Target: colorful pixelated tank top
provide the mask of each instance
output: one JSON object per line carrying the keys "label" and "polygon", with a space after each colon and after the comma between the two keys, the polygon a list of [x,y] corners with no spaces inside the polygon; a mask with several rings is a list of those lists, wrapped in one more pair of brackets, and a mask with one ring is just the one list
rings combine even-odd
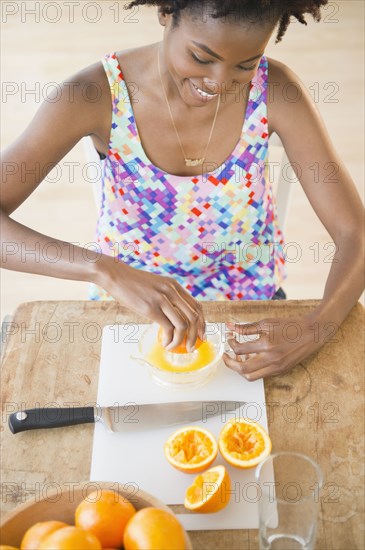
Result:
{"label": "colorful pixelated tank top", "polygon": [[[268,175],[268,141],[267,96],[268,63],[266,56],[262,57],[257,71],[250,84],[249,97],[240,138],[233,151],[224,163],[212,172],[196,176],[178,176],[169,174],[152,164],[143,149],[136,125],[131,100],[115,53],[104,56],[102,62],[110,84],[113,108],[111,133],[108,156],[102,160],[102,196],[97,227],[97,242],[102,251],[135,268],[174,278],[197,299],[218,300],[271,299],[284,277],[283,239],[276,217],[276,208]],[[91,284],[89,299],[112,299],[105,290]]]}

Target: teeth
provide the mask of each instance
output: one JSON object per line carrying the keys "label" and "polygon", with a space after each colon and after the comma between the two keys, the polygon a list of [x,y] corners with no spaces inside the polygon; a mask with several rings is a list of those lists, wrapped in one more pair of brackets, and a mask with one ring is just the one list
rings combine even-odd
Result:
{"label": "teeth", "polygon": [[217,95],[218,94],[212,93],[208,93],[202,90],[194,84],[193,85],[194,87],[199,93],[202,97],[212,97]]}

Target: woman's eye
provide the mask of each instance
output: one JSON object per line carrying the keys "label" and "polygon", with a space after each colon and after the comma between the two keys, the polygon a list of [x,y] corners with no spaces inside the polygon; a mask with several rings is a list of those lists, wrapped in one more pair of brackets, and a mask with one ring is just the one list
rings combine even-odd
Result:
{"label": "woman's eye", "polygon": [[[211,61],[204,61],[199,58],[193,53],[191,55],[194,60],[200,64],[206,65],[211,63]],[[255,69],[256,65],[255,63],[253,66],[249,67],[238,66],[239,70],[250,71],[254,69]]]}
{"label": "woman's eye", "polygon": [[197,62],[201,64],[208,64],[211,62],[209,61],[203,61],[196,56],[194,55],[196,54],[191,54],[193,59]]}
{"label": "woman's eye", "polygon": [[239,66],[239,69],[246,71],[249,71],[255,69],[255,66],[257,65],[254,65],[250,67],[245,67]]}

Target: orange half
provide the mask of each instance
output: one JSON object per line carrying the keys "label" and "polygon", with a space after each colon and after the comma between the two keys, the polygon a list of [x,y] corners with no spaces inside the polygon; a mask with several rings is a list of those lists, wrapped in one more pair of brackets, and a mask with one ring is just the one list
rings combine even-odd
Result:
{"label": "orange half", "polygon": [[231,483],[229,475],[224,466],[220,465],[210,469],[199,475],[195,478],[193,484],[187,489],[185,497],[184,506],[189,510],[201,513],[210,513],[217,512],[226,507],[230,499],[231,493]]}
{"label": "orange half", "polygon": [[[172,349],[169,350],[169,352],[174,353],[181,354],[185,354],[189,353],[186,347],[186,335],[185,335],[182,343]],[[163,336],[163,330],[161,326],[160,327],[158,331],[158,341],[162,346]],[[198,336],[195,345],[195,349],[197,349],[202,343],[201,339]]]}
{"label": "orange half", "polygon": [[199,427],[192,426],[181,428],[172,434],[166,442],[164,448],[165,455],[170,464],[180,471],[188,473],[198,473],[208,468],[214,461],[218,453],[218,446],[216,440],[211,432]]}
{"label": "orange half", "polygon": [[268,434],[261,425],[244,418],[229,420],[220,433],[218,443],[220,452],[228,463],[239,468],[250,468],[254,467],[267,457],[270,453],[272,448],[272,444]]}

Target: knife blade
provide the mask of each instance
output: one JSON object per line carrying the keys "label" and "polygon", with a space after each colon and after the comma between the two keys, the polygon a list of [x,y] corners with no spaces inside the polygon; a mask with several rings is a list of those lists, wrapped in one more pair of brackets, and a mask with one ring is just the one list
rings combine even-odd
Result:
{"label": "knife blade", "polygon": [[121,406],[103,407],[70,407],[66,408],[56,407],[39,408],[22,410],[11,414],[8,421],[10,430],[15,434],[27,430],[54,428],[101,421],[110,432],[144,430],[177,425],[197,421],[205,422],[210,418],[221,414],[223,423],[240,407],[246,405],[246,402],[232,401],[187,401],[185,402],[143,404],[129,403]]}

